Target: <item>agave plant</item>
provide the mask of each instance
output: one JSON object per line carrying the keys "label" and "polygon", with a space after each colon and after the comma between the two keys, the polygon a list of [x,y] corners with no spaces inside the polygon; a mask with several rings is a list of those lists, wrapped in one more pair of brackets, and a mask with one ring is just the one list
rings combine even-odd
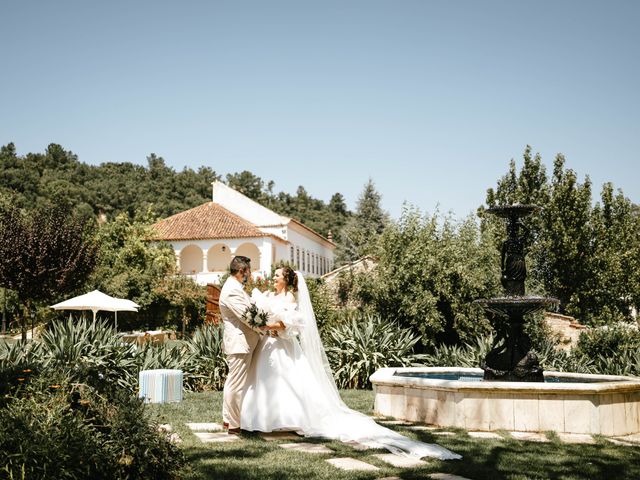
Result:
{"label": "agave plant", "polygon": [[449,345],[443,344],[435,347],[431,353],[424,355],[424,364],[429,366],[450,367],[454,366],[459,367],[475,368],[479,367],[481,363],[493,346],[493,336],[477,337],[475,344],[453,345]]}
{"label": "agave plant", "polygon": [[194,390],[211,389],[217,390],[222,389],[227,374],[228,368],[222,346],[223,342],[223,331],[221,325],[204,325],[197,328],[191,338],[187,340],[182,348],[184,359],[184,369],[188,374],[185,379],[187,387]]}
{"label": "agave plant", "polygon": [[395,322],[383,320],[378,316],[367,314],[351,318],[351,320],[337,326],[329,327],[325,332],[325,347],[330,364],[333,370],[337,385],[341,388],[361,388],[370,387],[369,378],[378,368],[398,366],[413,366],[423,359],[421,355],[413,353],[414,346],[421,339],[409,329],[399,327]]}
{"label": "agave plant", "polygon": [[134,389],[137,383],[137,369],[136,348],[133,344],[123,343],[117,335],[117,331],[104,321],[91,322],[84,319],[76,320],[69,319],[52,323],[49,329],[43,333],[40,341],[42,354],[41,359],[44,368],[63,370],[72,379],[79,382],[88,383],[103,391],[107,390],[114,383],[125,388]]}

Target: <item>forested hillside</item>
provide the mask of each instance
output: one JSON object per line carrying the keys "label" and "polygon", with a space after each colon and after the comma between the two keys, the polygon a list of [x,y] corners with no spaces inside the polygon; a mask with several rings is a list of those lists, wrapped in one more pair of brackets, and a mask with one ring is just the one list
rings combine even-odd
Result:
{"label": "forested hillside", "polygon": [[211,197],[211,181],[221,180],[253,199],[281,214],[293,217],[326,236],[331,229],[335,239],[350,215],[342,195],[336,192],[328,203],[314,197],[300,185],[295,193],[276,192],[274,181],[266,181],[248,171],[229,174],[224,178],[210,168],[202,166],[195,170],[188,167],[179,172],[166,165],[164,159],[154,154],[147,156],[147,166],[129,162],[119,163],[103,163],[97,166],[84,163],[73,152],[55,144],[49,145],[44,153],[29,153],[23,156],[19,156],[13,143],[0,147],[0,196],[20,207],[29,209],[55,202],[65,204],[81,216],[98,218],[104,214],[109,221],[123,211],[133,218],[137,213],[151,208],[153,215],[162,218],[207,202]]}

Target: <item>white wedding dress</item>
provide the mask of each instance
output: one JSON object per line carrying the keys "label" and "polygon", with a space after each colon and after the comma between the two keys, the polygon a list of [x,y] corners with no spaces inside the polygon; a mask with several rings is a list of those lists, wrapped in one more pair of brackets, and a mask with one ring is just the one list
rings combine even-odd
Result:
{"label": "white wedding dress", "polygon": [[421,458],[427,456],[443,459],[458,459],[462,457],[436,444],[428,444],[410,439],[378,424],[372,418],[348,408],[339,396],[318,332],[306,285],[301,274],[297,271],[298,281],[298,305],[285,295],[261,294],[255,290],[253,298],[259,308],[269,311],[277,319],[285,323],[286,329],[279,332],[277,337],[263,336],[255,349],[241,412],[241,428],[250,431],[272,432],[279,430],[295,431],[308,437],[318,437],[362,444],[374,448],[384,448],[394,453]]}

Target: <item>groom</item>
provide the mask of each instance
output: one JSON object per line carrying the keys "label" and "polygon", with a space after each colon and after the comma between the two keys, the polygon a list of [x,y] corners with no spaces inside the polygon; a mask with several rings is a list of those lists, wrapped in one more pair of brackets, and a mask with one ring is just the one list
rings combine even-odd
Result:
{"label": "groom", "polygon": [[245,292],[243,286],[247,281],[251,271],[250,259],[243,256],[235,256],[231,262],[230,267],[230,275],[223,286],[220,294],[219,305],[224,328],[223,341],[223,350],[226,355],[229,369],[223,391],[223,424],[229,433],[240,433],[240,415],[242,398],[246,383],[253,352],[259,340],[259,334],[250,327],[242,317],[251,302],[249,295]]}

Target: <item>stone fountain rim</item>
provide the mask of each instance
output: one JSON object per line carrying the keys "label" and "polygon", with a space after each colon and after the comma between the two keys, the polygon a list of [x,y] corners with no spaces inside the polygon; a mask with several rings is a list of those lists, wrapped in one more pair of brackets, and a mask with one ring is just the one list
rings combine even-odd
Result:
{"label": "stone fountain rim", "polygon": [[381,385],[399,387],[409,387],[417,389],[442,391],[491,393],[502,394],[510,392],[519,393],[529,393],[537,395],[578,394],[600,394],[634,392],[640,392],[640,378],[614,375],[583,374],[563,372],[545,371],[544,376],[564,378],[585,378],[607,380],[607,383],[540,383],[536,382],[470,381],[432,379],[413,377],[404,377],[394,374],[403,372],[422,373],[470,373],[482,375],[484,371],[479,368],[453,367],[393,367],[380,369],[370,376],[370,381],[376,386]]}

